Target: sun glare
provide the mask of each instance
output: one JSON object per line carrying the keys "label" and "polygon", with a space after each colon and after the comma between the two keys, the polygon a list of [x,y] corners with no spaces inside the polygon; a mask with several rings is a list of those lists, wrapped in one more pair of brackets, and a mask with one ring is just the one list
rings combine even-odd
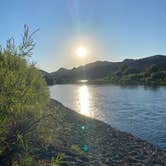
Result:
{"label": "sun glare", "polygon": [[77,48],[75,52],[77,53],[75,54],[81,57],[85,57],[88,53],[87,49],[84,47],[80,47],[78,48]]}

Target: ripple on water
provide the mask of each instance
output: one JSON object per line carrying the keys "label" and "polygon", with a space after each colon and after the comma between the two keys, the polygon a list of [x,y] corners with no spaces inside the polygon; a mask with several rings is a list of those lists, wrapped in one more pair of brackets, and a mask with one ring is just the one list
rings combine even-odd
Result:
{"label": "ripple on water", "polygon": [[86,116],[92,116],[97,119],[104,121],[112,126],[124,131],[129,132],[146,140],[152,143],[161,148],[166,149],[166,92],[166,88],[162,87],[156,89],[139,86],[132,87],[130,86],[124,87],[120,86],[102,85],[56,85],[50,87],[50,91],[51,97],[60,101],[66,106],[75,110],[80,113],[80,112]]}

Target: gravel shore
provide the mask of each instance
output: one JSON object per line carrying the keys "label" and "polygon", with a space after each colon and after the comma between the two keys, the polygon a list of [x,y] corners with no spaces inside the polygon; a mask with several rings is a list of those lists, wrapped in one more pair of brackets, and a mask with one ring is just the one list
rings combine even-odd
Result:
{"label": "gravel shore", "polygon": [[55,100],[51,99],[49,107],[53,112],[57,113],[61,112],[63,114],[63,118],[60,123],[61,123],[61,127],[58,132],[56,136],[57,143],[56,148],[50,147],[47,154],[51,156],[57,153],[64,152],[65,156],[62,165],[81,166],[89,166],[87,165],[96,166],[153,166],[166,165],[166,152],[159,149],[153,145],[143,140],[132,135],[118,130],[103,122],[86,117],[79,114],[65,107],[60,103]]}

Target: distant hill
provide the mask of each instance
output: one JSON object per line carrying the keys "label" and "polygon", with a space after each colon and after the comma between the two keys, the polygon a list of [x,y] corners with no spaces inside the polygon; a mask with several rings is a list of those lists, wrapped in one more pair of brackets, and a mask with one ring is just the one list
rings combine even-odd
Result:
{"label": "distant hill", "polygon": [[48,85],[63,83],[75,83],[79,80],[86,79],[90,83],[107,83],[105,82],[124,84],[158,84],[165,85],[166,83],[166,56],[160,55],[156,55],[154,56],[138,59],[125,59],[124,61],[120,62],[118,62],[98,61],[74,68],[70,70],[69,69],[61,68],[57,71],[55,72],[49,73],[42,71],[41,71],[43,76],[44,76]]}

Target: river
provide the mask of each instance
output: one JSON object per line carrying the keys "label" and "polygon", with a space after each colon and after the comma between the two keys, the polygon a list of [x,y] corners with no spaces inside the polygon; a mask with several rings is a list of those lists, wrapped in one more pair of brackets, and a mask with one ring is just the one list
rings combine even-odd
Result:
{"label": "river", "polygon": [[160,148],[166,150],[166,87],[160,87],[156,88],[140,86],[126,86],[104,85],[97,85],[75,84],[67,84],[63,85],[55,85],[49,87],[51,97],[61,102],[66,106],[86,116],[97,119],[101,120],[122,131],[125,131],[141,138],[150,142],[154,144]]}

